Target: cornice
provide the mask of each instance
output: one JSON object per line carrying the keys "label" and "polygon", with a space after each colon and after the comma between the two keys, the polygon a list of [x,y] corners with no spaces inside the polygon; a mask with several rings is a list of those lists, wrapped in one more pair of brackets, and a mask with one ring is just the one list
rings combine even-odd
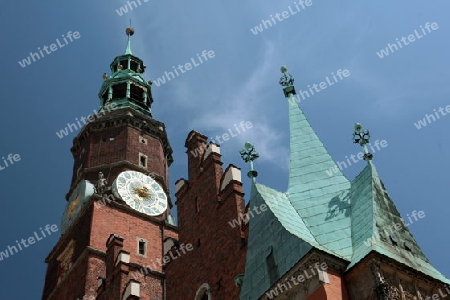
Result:
{"label": "cornice", "polygon": [[155,138],[160,141],[168,158],[168,165],[170,166],[173,161],[172,155],[173,151],[170,145],[165,128],[165,124],[135,110],[128,108],[119,108],[97,118],[93,121],[86,123],[79,133],[73,140],[73,145],[70,150],[74,156],[77,156],[81,150],[83,142],[94,132],[100,132],[107,128],[110,129],[115,128],[130,127],[134,128]]}

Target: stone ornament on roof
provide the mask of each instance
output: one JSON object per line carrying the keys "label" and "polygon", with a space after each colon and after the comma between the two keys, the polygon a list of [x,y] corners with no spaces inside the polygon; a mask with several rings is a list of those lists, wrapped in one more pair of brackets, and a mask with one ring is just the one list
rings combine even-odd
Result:
{"label": "stone ornament on roof", "polygon": [[282,66],[281,69],[282,74],[283,72],[283,76],[281,77],[279,82],[281,86],[288,87],[293,86],[294,80],[293,76],[291,74],[287,73],[287,68],[286,66]]}
{"label": "stone ornament on roof", "polygon": [[293,76],[291,74],[287,73],[287,69],[288,70],[286,66],[282,66],[281,69],[281,73],[282,71],[283,75],[280,79],[279,84],[285,87],[284,88],[283,90],[286,98],[287,97],[288,98],[294,96],[296,93],[294,86],[293,87],[294,80]]}
{"label": "stone ornament on roof", "polygon": [[356,123],[354,127],[353,140],[354,143],[362,146],[364,150],[365,154],[364,155],[364,160],[372,160],[373,156],[373,154],[369,152],[367,146],[370,142],[370,134],[369,130],[363,130],[363,126],[359,123]]}
{"label": "stone ornament on roof", "polygon": [[244,148],[240,152],[241,157],[246,163],[250,163],[250,170],[247,174],[248,177],[253,179],[257,177],[258,173],[254,170],[253,161],[257,159],[259,156],[259,154],[251,143],[247,142],[246,141]]}

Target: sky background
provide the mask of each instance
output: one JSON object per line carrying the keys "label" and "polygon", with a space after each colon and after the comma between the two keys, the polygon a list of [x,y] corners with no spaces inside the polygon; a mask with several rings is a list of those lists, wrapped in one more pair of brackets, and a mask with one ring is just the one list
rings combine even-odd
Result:
{"label": "sky background", "polygon": [[[0,172],[1,227],[0,252],[22,238],[27,238],[47,224],[59,226],[71,177],[73,160],[70,151],[75,132],[61,139],[55,133],[98,108],[98,91],[114,57],[123,53],[126,45],[125,29],[131,20],[136,31],[132,43],[133,53],[146,63],[145,79],[155,80],[178,64],[185,64],[204,50],[214,50],[215,57],[159,87],[153,86],[153,116],[166,124],[175,159],[170,174],[172,192],[176,180],[187,175],[187,158],[183,142],[192,128],[211,137],[225,133],[241,121],[252,121],[253,128],[220,145],[225,167],[232,163],[242,168],[243,178],[248,169],[238,154],[245,141],[250,140],[261,154],[255,163],[259,182],[282,191],[287,189],[289,144],[288,129],[288,104],[278,83],[281,65],[287,65],[295,80],[297,92],[323,80],[339,69],[349,69],[350,76],[307,99],[300,104],[314,129],[334,159],[340,161],[362,150],[351,141],[354,123],[359,122],[371,131],[372,140],[387,140],[388,146],[374,154],[374,162],[385,185],[403,217],[415,210],[423,210],[427,216],[408,227],[432,264],[450,278],[450,263],[448,259],[448,233],[450,148],[450,116],[444,116],[419,130],[413,124],[439,108],[450,104],[449,66],[448,62],[450,25],[448,1],[363,1],[357,0],[313,1],[313,5],[256,35],[249,30],[260,24],[261,20],[295,6],[292,0],[262,1],[148,1],[120,17],[117,11],[126,1],[18,1],[3,2],[0,18],[3,31],[2,54],[0,128],[0,157],[18,153],[22,159]],[[46,269],[45,258],[59,239],[59,232],[0,262],[0,299],[41,299]],[[45,45],[49,46],[69,31],[78,31],[82,37],[24,68],[17,63]],[[427,22],[437,22],[440,28],[380,60],[376,52],[419,29]],[[363,169],[365,162],[361,161],[343,171],[351,180]],[[250,181],[245,177],[244,188],[248,200]]]}

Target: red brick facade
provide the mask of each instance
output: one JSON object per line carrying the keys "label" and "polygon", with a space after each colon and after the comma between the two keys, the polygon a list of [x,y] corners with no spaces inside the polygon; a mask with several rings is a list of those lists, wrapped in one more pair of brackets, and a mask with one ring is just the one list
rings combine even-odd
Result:
{"label": "red brick facade", "polygon": [[[198,299],[205,299],[203,292],[210,295],[213,299],[238,299],[240,289],[236,286],[234,278],[238,275],[244,273],[246,248],[244,228],[234,228],[227,223],[237,218],[244,212],[245,208],[241,182],[234,179],[230,180],[225,174],[230,174],[232,165],[224,172],[222,168],[221,155],[214,150],[206,148],[206,137],[196,132],[191,132],[186,143],[188,157],[189,175],[189,181],[182,179],[177,182],[177,207],[179,223],[179,243],[192,243],[195,250],[169,263],[166,268],[166,272],[168,287],[167,299],[176,300],[194,299],[197,295]],[[202,153],[195,158],[195,149],[201,149]],[[200,290],[202,285],[209,288],[204,291]],[[207,147],[215,147],[211,144]]]}
{"label": "red brick facade", "polygon": [[[177,229],[159,220],[134,211],[122,204],[110,203],[106,205],[96,205],[92,202],[68,232],[63,236],[47,259],[48,267],[43,299],[61,299],[74,300],[97,295],[98,278],[105,278],[106,282],[100,291],[104,290],[105,296],[97,299],[121,299],[122,290],[115,292],[118,282],[111,282],[107,280],[112,276],[117,280],[117,276],[110,275],[117,273],[121,275],[120,286],[126,285],[130,280],[138,280],[141,285],[141,299],[163,299],[164,276],[161,260],[164,256],[163,249],[163,240],[168,237],[177,238]],[[129,264],[124,264],[115,265],[119,249],[109,257],[107,242],[111,234],[122,237],[119,248],[129,254]],[[71,241],[75,248],[70,258],[72,267],[58,285],[58,277],[61,273],[58,258],[67,248]],[[147,240],[147,247],[145,256],[138,254],[138,245],[139,239]],[[141,276],[139,271],[147,266],[151,267],[152,273],[147,276]]]}
{"label": "red brick facade", "polygon": [[[237,225],[233,220],[238,220],[246,211],[240,170],[232,164],[223,170],[219,146],[207,142],[207,137],[194,131],[189,134],[186,143],[188,162],[188,180],[182,178],[176,182],[176,192],[179,227],[171,226],[167,220],[170,208],[161,216],[153,217],[137,212],[118,199],[101,204],[99,196],[93,195],[77,219],[62,237],[47,258],[48,267],[43,294],[44,300],[118,300],[127,299],[160,300],[212,299],[217,300],[239,299],[238,275],[244,274],[247,246],[248,228],[246,224]],[[172,161],[171,152],[162,124],[147,117],[132,117],[126,114],[113,114],[88,124],[74,140],[72,151],[75,159],[72,185],[69,195],[80,181],[85,179],[95,183],[99,172],[103,172],[110,185],[121,171],[134,170],[149,174],[160,183],[169,196],[168,167]],[[297,264],[301,270],[310,268],[309,258],[314,262],[328,262],[327,278],[315,278],[304,284],[293,287],[279,298],[302,295],[307,300],[351,300],[377,300],[384,282],[377,282],[376,274],[381,274],[389,284],[393,295],[425,296],[446,292],[443,286],[413,270],[409,270],[380,256],[370,255],[350,270],[346,271],[346,263],[314,250]],[[139,242],[145,242],[145,254],[139,254]],[[141,164],[139,154],[147,156],[146,167]],[[278,283],[283,283],[291,274],[286,275]],[[264,294],[261,299],[270,299]]]}
{"label": "red brick facade", "polygon": [[330,283],[325,284],[315,291],[309,296],[308,296],[307,300],[323,300],[327,299],[338,300],[350,300],[347,293],[345,282],[340,274],[335,271],[331,270],[327,270],[327,275]]}
{"label": "red brick facade", "polygon": [[[164,124],[131,109],[120,109],[99,118],[85,126],[74,140],[74,145],[71,150],[74,158],[74,162],[71,191],[82,178],[96,183],[99,171],[103,172],[109,183],[113,182],[120,172],[131,169],[145,173],[151,172],[155,178],[168,192],[169,188],[168,182],[169,178],[168,170],[172,160],[172,150],[168,142]],[[141,165],[140,154],[146,157],[146,167]]]}
{"label": "red brick facade", "polygon": [[[47,258],[48,267],[43,295],[43,299],[68,300],[86,299],[113,300],[121,300],[129,293],[128,299],[134,299],[138,285],[140,299],[165,299],[166,284],[162,260],[164,256],[164,241],[168,238],[178,239],[177,228],[169,224],[166,220],[172,205],[169,197],[169,208],[162,216],[152,217],[134,210],[108,192],[108,201],[101,203],[101,198],[95,194],[90,200],[71,227],[64,234]],[[163,124],[141,113],[125,108],[107,114],[86,125],[74,140],[74,145],[71,150],[74,157],[74,165],[72,183],[68,196],[72,193],[76,185],[82,180],[88,180],[95,184],[98,179],[98,173],[103,172],[110,186],[120,172],[128,170],[138,171],[147,174],[159,182],[169,196],[168,168],[172,161],[171,151]],[[139,241],[144,244],[145,254],[139,254]],[[140,157],[145,156],[145,165]]]}
{"label": "red brick facade", "polygon": [[[132,287],[138,285],[140,299],[180,299],[194,298],[202,285],[207,284],[207,292],[215,299],[238,299],[239,289],[235,283],[235,276],[244,273],[246,246],[246,229],[244,225],[232,227],[229,222],[246,212],[239,170],[231,164],[224,173],[218,148],[207,155],[206,138],[199,133],[192,133],[188,142],[189,181],[180,180],[185,183],[177,192],[178,215],[182,231],[164,221],[165,217],[152,217],[136,212],[119,199],[101,204],[99,197],[94,195],[71,227],[63,236],[47,258],[48,267],[43,295],[43,299],[72,300],[81,299],[118,300],[130,292],[130,299],[134,299]],[[104,172],[110,184],[123,170],[151,171],[167,190],[167,169],[170,159],[164,149],[168,149],[164,141],[134,128],[140,124],[124,122],[120,115],[98,120],[87,125],[74,141],[73,153],[75,158],[72,190],[80,180],[87,179],[95,183],[99,171]],[[139,153],[148,156],[148,168],[139,165]],[[146,255],[138,254],[139,241],[146,241]],[[162,260],[169,255],[169,249],[172,254],[179,253],[165,265]],[[196,156],[189,152],[199,148],[203,154]],[[190,244],[192,248],[183,248]]]}

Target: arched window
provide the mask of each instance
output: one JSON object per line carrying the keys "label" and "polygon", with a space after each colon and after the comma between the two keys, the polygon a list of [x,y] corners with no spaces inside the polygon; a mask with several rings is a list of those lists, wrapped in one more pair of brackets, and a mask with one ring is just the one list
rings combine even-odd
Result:
{"label": "arched window", "polygon": [[200,286],[200,287],[197,291],[194,300],[212,300],[211,289],[210,285],[207,283],[205,283]]}

